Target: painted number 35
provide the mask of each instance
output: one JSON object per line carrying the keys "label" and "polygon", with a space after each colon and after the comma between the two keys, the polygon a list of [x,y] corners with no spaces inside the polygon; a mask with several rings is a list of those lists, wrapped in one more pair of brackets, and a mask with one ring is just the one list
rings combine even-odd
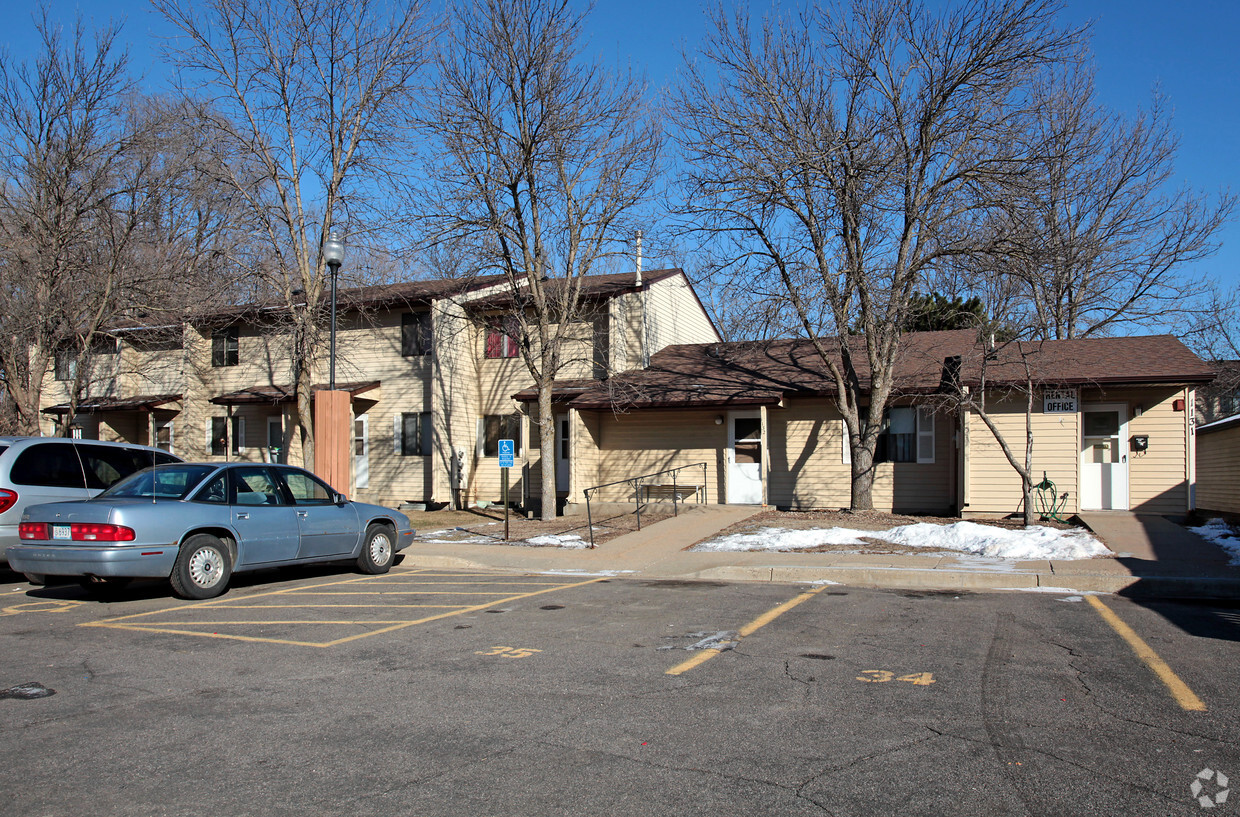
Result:
{"label": "painted number 35", "polygon": [[935,683],[932,673],[917,673],[904,675],[897,677],[894,672],[886,670],[865,670],[856,680],[872,683],[883,683],[895,680],[924,686]]}

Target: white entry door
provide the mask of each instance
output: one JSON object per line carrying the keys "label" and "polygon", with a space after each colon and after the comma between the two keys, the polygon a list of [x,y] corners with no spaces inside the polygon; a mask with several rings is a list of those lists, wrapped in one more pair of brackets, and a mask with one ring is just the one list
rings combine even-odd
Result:
{"label": "white entry door", "polygon": [[727,504],[761,504],[763,500],[762,479],[762,452],[761,421],[759,412],[748,411],[730,413],[728,420],[729,426],[727,490]]}
{"label": "white entry door", "polygon": [[556,416],[556,486],[557,492],[569,492],[570,447],[569,418],[567,414],[561,414]]}
{"label": "white entry door", "polygon": [[368,415],[363,414],[355,418],[353,439],[355,488],[360,489],[367,488],[369,483],[368,468],[369,450],[368,427]]}
{"label": "white entry door", "polygon": [[1086,404],[1082,406],[1081,475],[1080,499],[1082,510],[1128,510],[1127,432],[1126,404]]}

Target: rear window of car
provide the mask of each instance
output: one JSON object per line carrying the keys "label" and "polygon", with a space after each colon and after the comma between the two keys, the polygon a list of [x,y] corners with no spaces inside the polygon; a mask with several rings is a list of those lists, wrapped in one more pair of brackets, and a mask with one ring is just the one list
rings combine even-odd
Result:
{"label": "rear window of car", "polygon": [[108,488],[125,477],[151,464],[151,460],[141,451],[123,448],[88,444],[78,444],[78,449],[84,467],[87,487],[100,490]]}
{"label": "rear window of car", "polygon": [[202,480],[218,468],[214,465],[187,464],[178,463],[141,470],[120,481],[99,496],[99,498],[158,498],[181,499],[195,489]]}
{"label": "rear window of car", "polygon": [[15,484],[47,487],[84,488],[83,470],[73,445],[66,442],[47,442],[30,445],[20,452],[10,471],[10,479]]}

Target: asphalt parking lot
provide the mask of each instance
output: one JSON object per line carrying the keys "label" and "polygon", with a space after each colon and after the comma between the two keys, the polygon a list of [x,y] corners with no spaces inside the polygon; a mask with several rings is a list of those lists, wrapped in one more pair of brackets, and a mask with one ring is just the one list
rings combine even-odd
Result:
{"label": "asphalt parking lot", "polygon": [[[212,602],[179,602],[158,582],[138,584],[114,600],[94,600],[74,585],[33,590],[14,576],[0,576],[0,688],[9,688],[0,723],[5,814],[513,814],[1225,814],[1240,807],[1240,795],[1204,810],[1199,798],[1217,800],[1240,770],[1239,609],[1205,604],[1137,603],[1117,597],[861,590],[842,586],[654,582],[603,576],[523,575],[400,568],[377,578],[319,568],[254,575]],[[39,699],[12,691],[29,682],[55,692]],[[1145,646],[1133,646],[1108,614]]]}

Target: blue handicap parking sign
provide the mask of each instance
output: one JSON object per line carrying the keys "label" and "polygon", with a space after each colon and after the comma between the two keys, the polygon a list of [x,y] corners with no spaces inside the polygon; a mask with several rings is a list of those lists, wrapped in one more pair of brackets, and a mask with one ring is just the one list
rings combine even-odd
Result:
{"label": "blue handicap parking sign", "polygon": [[510,468],[514,467],[514,451],[515,449],[513,440],[503,439],[499,441],[498,455],[499,459],[499,467],[504,468]]}

